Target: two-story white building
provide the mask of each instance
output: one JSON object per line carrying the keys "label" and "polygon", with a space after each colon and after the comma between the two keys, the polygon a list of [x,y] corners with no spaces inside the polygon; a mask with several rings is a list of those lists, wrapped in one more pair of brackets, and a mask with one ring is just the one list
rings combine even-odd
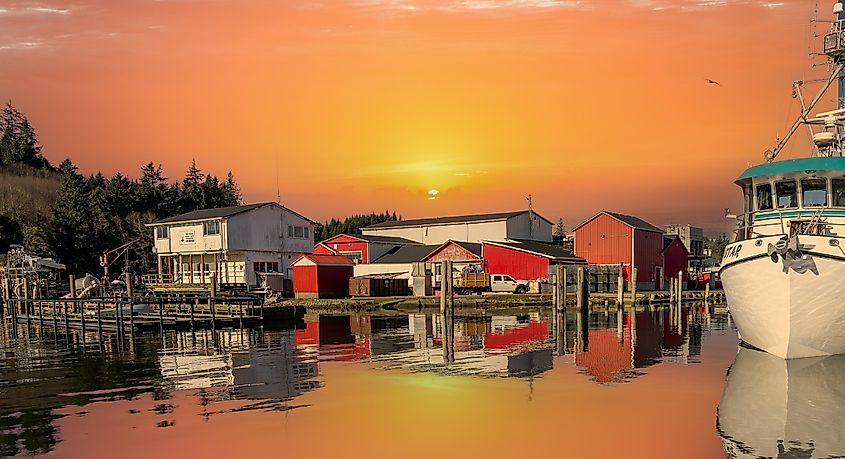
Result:
{"label": "two-story white building", "polygon": [[170,282],[178,284],[210,284],[216,275],[218,284],[255,286],[260,284],[259,273],[281,273],[287,280],[292,278],[291,264],[299,255],[312,252],[314,248],[314,221],[274,202],[266,202],[246,205],[199,210],[163,219],[147,226],[152,228],[160,282]]}
{"label": "two-story white building", "polygon": [[451,240],[475,243],[487,241],[528,240],[544,242],[552,242],[552,222],[532,210],[488,214],[457,216],[384,222],[360,229],[364,236],[375,236],[401,238],[423,244],[439,245]]}

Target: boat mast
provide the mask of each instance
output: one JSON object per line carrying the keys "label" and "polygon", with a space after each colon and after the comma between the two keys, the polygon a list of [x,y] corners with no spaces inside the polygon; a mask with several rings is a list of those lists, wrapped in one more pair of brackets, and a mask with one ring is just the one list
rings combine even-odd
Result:
{"label": "boat mast", "polygon": [[[783,139],[779,139],[775,147],[771,150],[767,150],[764,155],[766,162],[773,162],[802,123],[824,125],[825,131],[814,133],[811,139],[815,143],[814,150],[817,156],[842,156],[843,124],[845,120],[845,26],[845,7],[841,1],[837,1],[832,8],[836,16],[831,32],[824,36],[824,52],[829,58],[834,67],[833,71],[817,94],[809,104],[803,108],[800,115],[787,132]],[[836,110],[817,115],[815,118],[808,118],[809,114],[835,80],[837,79],[838,97]]]}

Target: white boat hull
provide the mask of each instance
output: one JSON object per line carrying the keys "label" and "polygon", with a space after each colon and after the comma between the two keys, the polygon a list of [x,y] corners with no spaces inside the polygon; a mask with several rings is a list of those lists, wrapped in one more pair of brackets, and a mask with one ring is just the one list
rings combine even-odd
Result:
{"label": "white boat hull", "polygon": [[[726,254],[740,253],[727,261],[720,272],[729,308],[742,340],[749,345],[786,359],[845,354],[845,258],[838,244],[831,243],[832,238],[824,236],[802,236],[800,240],[807,261],[811,262],[812,269],[786,269],[782,257],[775,261],[766,253],[766,247],[780,237],[761,238],[762,244],[752,239],[729,245]],[[737,251],[736,245],[745,245]]]}

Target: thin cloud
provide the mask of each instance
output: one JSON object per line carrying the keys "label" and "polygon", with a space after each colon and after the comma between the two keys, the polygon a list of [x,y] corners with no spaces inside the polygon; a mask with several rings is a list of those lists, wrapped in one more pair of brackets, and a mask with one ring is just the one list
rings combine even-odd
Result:
{"label": "thin cloud", "polygon": [[16,42],[10,43],[0,44],[0,51],[19,51],[36,49],[43,48],[46,44],[42,41],[26,41],[22,42]]}
{"label": "thin cloud", "polygon": [[71,9],[67,8],[61,8],[43,5],[32,5],[28,6],[18,6],[0,7],[0,18],[6,17],[35,16],[66,16],[72,13]]}
{"label": "thin cloud", "polygon": [[589,2],[580,0],[438,0],[354,0],[350,3],[354,6],[383,10],[413,12],[431,11],[456,13],[461,12],[506,10],[579,9],[589,8]]}

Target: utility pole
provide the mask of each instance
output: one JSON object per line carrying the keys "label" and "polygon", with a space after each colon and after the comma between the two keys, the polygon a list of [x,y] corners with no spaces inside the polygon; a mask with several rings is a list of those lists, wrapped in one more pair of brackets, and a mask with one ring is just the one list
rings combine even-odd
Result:
{"label": "utility pole", "polygon": [[534,219],[533,208],[533,201],[532,196],[530,192],[526,198],[528,202],[529,224],[529,239],[533,240],[533,223]]}

